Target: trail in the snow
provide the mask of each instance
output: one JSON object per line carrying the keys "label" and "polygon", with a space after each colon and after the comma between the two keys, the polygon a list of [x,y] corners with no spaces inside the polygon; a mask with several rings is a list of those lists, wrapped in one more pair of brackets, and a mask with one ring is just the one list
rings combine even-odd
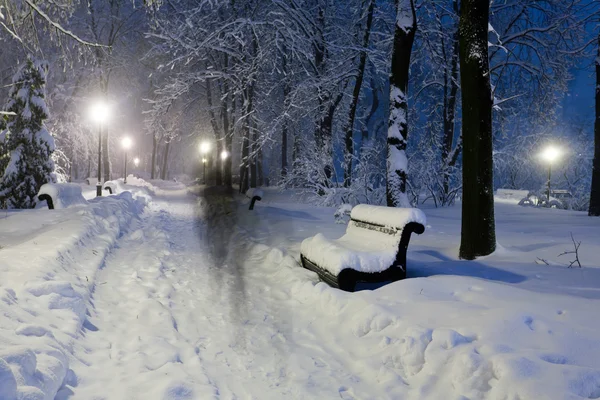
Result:
{"label": "trail in the snow", "polygon": [[[82,340],[76,352],[77,362],[71,363],[75,376],[71,390],[75,399],[209,399],[354,398],[353,393],[362,392],[361,398],[370,397],[372,386],[348,370],[347,360],[338,350],[336,355],[329,351],[325,332],[305,328],[314,317],[314,310],[305,310],[277,280],[275,275],[266,273],[262,266],[265,255],[251,247],[236,227],[237,207],[228,193],[209,190],[199,199],[183,190],[161,198],[156,198],[143,218],[108,259],[98,278]],[[303,330],[294,329],[294,321],[302,319]]]}

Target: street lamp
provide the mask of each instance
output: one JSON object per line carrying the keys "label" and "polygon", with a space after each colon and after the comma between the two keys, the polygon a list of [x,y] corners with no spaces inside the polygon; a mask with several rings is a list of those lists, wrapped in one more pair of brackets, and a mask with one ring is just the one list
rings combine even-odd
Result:
{"label": "street lamp", "polygon": [[547,193],[547,206],[549,206],[550,200],[551,178],[552,163],[560,158],[561,154],[561,150],[551,144],[542,151],[541,156],[548,164],[548,170]]}
{"label": "street lamp", "polygon": [[140,160],[137,156],[134,160],[134,164],[136,168],[139,166]]}
{"label": "street lamp", "polygon": [[203,184],[206,184],[206,165],[207,161],[206,154],[210,151],[211,147],[211,143],[207,141],[203,141],[200,145],[200,151],[203,156],[202,160],[203,166]]}
{"label": "street lamp", "polygon": [[102,196],[101,168],[101,142],[102,124],[108,119],[109,115],[109,109],[106,103],[101,100],[99,100],[91,107],[90,112],[91,119],[98,124],[98,154],[97,177],[97,196]]}
{"label": "street lamp", "polygon": [[221,158],[223,161],[227,159],[229,155],[229,153],[225,150],[224,149],[221,153]]}
{"label": "street lamp", "polygon": [[127,154],[128,156],[127,150],[130,149],[133,143],[130,137],[124,137],[122,140],[122,146],[124,150],[124,183],[127,183]]}

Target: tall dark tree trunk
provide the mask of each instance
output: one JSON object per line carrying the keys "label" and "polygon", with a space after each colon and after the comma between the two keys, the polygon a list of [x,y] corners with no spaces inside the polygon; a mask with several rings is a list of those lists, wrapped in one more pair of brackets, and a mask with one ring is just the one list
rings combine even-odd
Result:
{"label": "tall dark tree trunk", "polygon": [[104,178],[104,182],[111,180],[111,164],[109,154],[109,138],[108,127],[104,126],[102,137],[102,154],[103,162]]}
{"label": "tall dark tree trunk", "polygon": [[[232,174],[233,156],[232,147],[235,123],[236,109],[236,94],[230,95],[226,89],[225,91],[226,95],[224,102],[225,108],[227,108],[228,100],[231,97],[231,112],[223,114],[224,122],[224,130],[226,133],[225,140],[225,144],[228,155],[225,161],[224,170],[224,182],[226,186],[231,187],[232,185]],[[229,122],[231,117],[231,123]]]}
{"label": "tall dark tree trunk", "polygon": [[462,102],[463,172],[462,224],[459,256],[463,259],[472,259],[490,254],[494,251],[496,246],[493,189],[492,126],[492,97],[489,73],[488,40],[489,0],[462,0],[461,5],[459,29],[460,43],[460,67]]}
{"label": "tall dark tree trunk", "polygon": [[388,207],[411,207],[406,193],[408,161],[405,151],[407,146],[408,130],[407,118],[408,114],[408,89],[410,62],[411,53],[417,26],[414,0],[398,0],[397,5],[397,12],[390,79],[390,113],[388,125],[387,152],[387,186],[386,191],[387,203]]}
{"label": "tall dark tree trunk", "polygon": [[88,166],[87,177],[91,177],[91,172],[92,158],[90,153],[88,149],[87,157],[88,159]]}
{"label": "tall dark tree trunk", "polygon": [[351,182],[351,178],[354,152],[354,142],[353,138],[355,118],[364,76],[365,69],[371,29],[375,4],[375,0],[365,0],[368,5],[367,12],[367,19],[362,44],[363,50],[359,57],[358,69],[352,96],[352,101],[350,107],[348,119],[347,123],[344,129],[345,135],[346,161],[346,168],[344,178],[344,182],[345,186],[350,186]]}
{"label": "tall dark tree trunk", "polygon": [[[459,33],[457,27],[452,37],[452,52],[450,56],[450,72],[447,67],[444,72],[444,88],[443,131],[442,148],[443,184],[444,198],[448,198],[449,190],[450,169],[455,165],[461,150],[461,144],[460,140],[452,153],[455,131],[455,123],[456,107],[459,85],[458,86],[459,56]],[[454,11],[457,16],[459,12],[458,5],[458,0],[453,0],[453,7]]]}
{"label": "tall dark tree trunk", "polygon": [[209,116],[211,125],[215,136],[216,142],[216,156],[214,169],[215,179],[215,184],[218,186],[222,185],[221,165],[221,161],[222,161],[220,156],[223,150],[223,145],[221,131],[218,125],[216,115],[213,108],[212,93],[211,84],[212,86],[212,82],[209,78],[206,83],[206,94],[208,109]]}
{"label": "tall dark tree trunk", "polygon": [[161,178],[162,180],[166,180],[167,178],[168,158],[170,145],[170,141],[167,141],[167,142],[165,146],[163,157],[163,162],[161,172]]}
{"label": "tall dark tree trunk", "polygon": [[242,157],[240,171],[240,192],[245,193],[250,186],[249,178],[251,161],[250,156],[250,149],[251,129],[252,131],[250,113],[252,109],[253,97],[253,86],[251,85],[246,88],[246,94],[244,102],[244,131],[242,141]]}
{"label": "tall dark tree trunk", "polygon": [[589,216],[600,216],[600,34],[598,37],[598,53],[595,61],[596,75],[595,109],[594,140],[594,153],[592,177],[591,193],[589,211]]}
{"label": "tall dark tree trunk", "polygon": [[287,59],[288,53],[284,44],[282,52],[282,70],[284,74],[284,84],[283,88],[284,106],[282,128],[281,158],[281,177],[285,177],[287,175],[288,163],[288,123],[287,116],[289,105],[289,96],[291,89],[291,71],[289,71]]}
{"label": "tall dark tree trunk", "polygon": [[152,135],[153,141],[153,146],[151,162],[151,179],[156,179],[156,165],[157,159],[156,161],[157,156],[158,146],[158,139],[155,134]]}
{"label": "tall dark tree trunk", "polygon": [[[232,138],[233,134],[230,130],[229,117],[229,100],[230,96],[229,91],[229,84],[227,79],[223,79],[222,88],[223,98],[221,104],[221,114],[223,127],[224,143],[224,148],[227,153],[227,157],[222,161],[223,167],[223,182],[227,187],[231,187],[232,183]],[[224,66],[226,71],[228,68],[228,56],[225,54]],[[220,153],[216,156],[221,157]]]}
{"label": "tall dark tree trunk", "polygon": [[257,177],[258,179],[257,172],[258,172],[257,167],[258,149],[257,144],[258,136],[253,121],[251,121],[252,132],[251,135],[251,142],[250,146],[251,150],[250,161],[250,188],[257,188]]}

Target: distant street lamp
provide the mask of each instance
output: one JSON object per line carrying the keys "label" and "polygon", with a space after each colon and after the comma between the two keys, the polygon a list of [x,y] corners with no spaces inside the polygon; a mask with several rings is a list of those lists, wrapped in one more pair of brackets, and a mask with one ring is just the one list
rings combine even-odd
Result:
{"label": "distant street lamp", "polygon": [[122,146],[124,150],[124,183],[127,183],[127,158],[128,152],[127,152],[131,147],[133,143],[130,137],[124,137],[122,140]]}
{"label": "distant street lamp", "polygon": [[225,150],[221,152],[221,158],[222,160],[226,160],[228,158],[229,154],[226,150]]}
{"label": "distant street lamp", "polygon": [[139,166],[140,160],[137,156],[134,160],[134,164],[136,168]]}
{"label": "distant street lamp", "polygon": [[547,205],[549,208],[550,199],[551,183],[551,179],[552,163],[559,159],[562,154],[560,150],[556,146],[550,145],[545,148],[541,154],[541,156],[548,164],[548,170],[547,193]]}
{"label": "distant street lamp", "polygon": [[99,99],[90,109],[90,115],[93,121],[98,123],[98,153],[97,176],[97,196],[102,196],[101,166],[101,142],[102,124],[108,119],[109,115],[109,109],[106,103]]}
{"label": "distant street lamp", "polygon": [[203,157],[202,159],[203,167],[203,184],[206,184],[206,165],[207,161],[206,154],[210,151],[211,147],[211,143],[207,141],[203,141],[200,145],[200,151]]}

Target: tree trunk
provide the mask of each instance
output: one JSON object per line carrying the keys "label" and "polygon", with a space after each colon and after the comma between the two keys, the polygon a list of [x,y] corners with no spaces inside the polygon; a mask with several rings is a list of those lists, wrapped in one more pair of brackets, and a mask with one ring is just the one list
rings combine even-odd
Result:
{"label": "tree trunk", "polygon": [[287,116],[289,105],[289,95],[291,90],[290,79],[291,72],[288,67],[287,58],[288,54],[285,45],[283,45],[282,56],[282,70],[284,74],[283,98],[284,96],[282,131],[281,156],[281,177],[283,178],[287,175],[288,163],[288,125]]}
{"label": "tree trunk", "polygon": [[218,186],[222,185],[221,164],[221,158],[220,156],[223,149],[222,137],[221,132],[219,128],[216,116],[213,107],[211,84],[211,80],[209,78],[206,83],[206,94],[207,100],[208,110],[211,126],[212,126],[216,141],[216,152],[217,156],[215,160],[215,166],[214,170],[215,176],[215,184]]}
{"label": "tree trunk", "polygon": [[594,153],[591,190],[589,212],[589,216],[600,216],[600,34],[598,37],[598,53],[595,61],[596,75],[595,109],[594,140]]}
{"label": "tree trunk", "polygon": [[351,178],[354,155],[354,142],[353,138],[355,117],[360,95],[364,75],[371,28],[373,17],[373,13],[375,4],[375,0],[368,0],[367,20],[362,43],[363,50],[359,57],[358,71],[354,86],[347,124],[344,129],[345,135],[346,159],[346,168],[344,178],[344,185],[348,187],[351,183]]}
{"label": "tree trunk", "polygon": [[[233,134],[230,130],[229,125],[229,100],[230,96],[229,91],[229,85],[227,79],[223,79],[223,97],[221,105],[221,114],[223,126],[224,144],[224,148],[227,153],[227,157],[222,161],[223,167],[223,182],[227,187],[231,187],[232,183],[232,138]],[[228,68],[228,57],[226,54],[224,63],[226,71]],[[222,155],[218,154],[219,158]]]}
{"label": "tree trunk", "polygon": [[240,169],[240,192],[245,193],[249,187],[250,157],[250,146],[251,124],[249,112],[252,108],[253,86],[251,85],[246,88],[246,94],[244,102],[244,131],[242,141],[242,157]]}
{"label": "tree trunk", "polygon": [[156,179],[156,162],[158,147],[158,140],[155,133],[154,135],[153,133],[153,145],[152,156],[151,163],[152,161],[151,170],[151,180]]}
{"label": "tree trunk", "polygon": [[168,157],[170,145],[170,141],[169,140],[166,144],[163,156],[163,162],[161,172],[161,179],[166,181],[167,177]]}
{"label": "tree trunk", "polygon": [[91,177],[91,171],[92,159],[89,149],[87,154],[88,160],[88,168],[87,177]]}
{"label": "tree trunk", "polygon": [[[225,138],[225,144],[228,155],[225,161],[224,170],[224,182],[226,186],[231,187],[232,185],[232,170],[233,156],[232,147],[235,123],[234,125],[236,110],[236,97],[234,93],[231,97],[232,108],[230,113],[226,112],[223,113]],[[225,90],[226,95],[224,102],[225,109],[227,108],[229,96],[228,89]],[[232,118],[231,125],[228,118]]]}
{"label": "tree trunk", "polygon": [[463,177],[462,219],[461,242],[459,254],[460,258],[469,260],[492,253],[496,247],[493,190],[492,125],[492,98],[489,74],[488,41],[489,0],[462,0],[461,5],[459,28],[460,44],[460,70],[462,97]]}
{"label": "tree trunk", "polygon": [[386,191],[387,203],[388,207],[411,207],[406,193],[408,161],[405,151],[407,146],[408,130],[407,118],[408,114],[408,100],[407,96],[411,53],[417,26],[414,4],[414,0],[400,0],[398,3],[390,79],[390,113],[388,125],[387,152],[387,186]]}
{"label": "tree trunk", "polygon": [[[452,37],[452,50],[450,64],[450,74],[447,67],[444,74],[444,112],[443,131],[442,150],[443,184],[444,200],[448,197],[449,190],[450,167],[451,169],[454,165],[461,151],[460,142],[452,153],[452,148],[455,132],[455,122],[457,95],[459,87],[458,83],[459,45],[458,27]],[[458,16],[458,0],[453,0],[453,7],[454,11]]]}
{"label": "tree trunk", "polygon": [[102,145],[103,149],[102,153],[104,174],[104,182],[111,180],[111,164],[109,154],[109,142],[108,137],[109,135],[107,126],[105,125],[103,130],[102,141]]}
{"label": "tree trunk", "polygon": [[254,125],[251,120],[252,133],[251,134],[251,142],[250,149],[251,147],[250,166],[250,188],[257,188],[257,159],[258,153],[257,142],[258,138],[257,136],[257,132]]}

